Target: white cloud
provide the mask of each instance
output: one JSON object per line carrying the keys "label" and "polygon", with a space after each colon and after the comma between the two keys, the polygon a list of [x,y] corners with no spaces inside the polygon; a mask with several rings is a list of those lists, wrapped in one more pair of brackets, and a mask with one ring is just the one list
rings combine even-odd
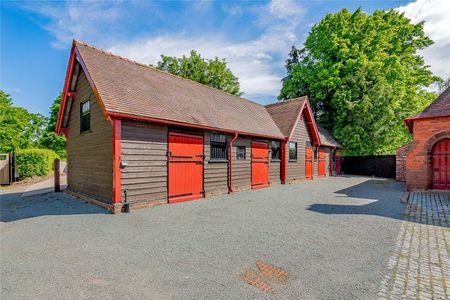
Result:
{"label": "white cloud", "polygon": [[155,64],[159,59],[161,54],[173,56],[180,56],[184,54],[189,54],[190,50],[195,49],[203,56],[209,58],[217,57],[226,59],[229,67],[235,75],[239,77],[241,89],[249,98],[266,96],[277,97],[281,87],[281,79],[284,75],[284,60],[292,44],[298,42],[297,32],[301,23],[301,18],[304,12],[303,8],[295,2],[285,1],[273,1],[259,9],[259,17],[257,21],[262,30],[261,34],[255,38],[242,42],[229,41],[225,36],[207,33],[203,36],[193,37],[187,33],[167,34],[140,39],[133,42],[116,43],[109,50],[114,53],[145,63]]}
{"label": "white cloud", "polygon": [[[194,35],[189,29],[182,27],[177,30],[165,31],[164,27],[150,33],[137,35],[129,32],[127,26],[134,21],[137,28],[145,29],[145,22],[140,23],[142,15],[156,17],[163,19],[168,17],[158,10],[157,4],[144,2],[102,1],[74,2],[54,3],[28,2],[20,6],[45,18],[43,26],[55,39],[52,43],[55,48],[68,49],[73,38],[87,41],[97,46],[109,48],[111,52],[145,63],[155,64],[159,59],[161,54],[176,56],[188,54],[193,48],[206,58],[226,58],[229,67],[239,79],[242,91],[249,97],[276,98],[281,87],[281,79],[285,74],[284,61],[292,44],[299,44],[298,34],[300,26],[305,26],[302,17],[304,13],[303,7],[293,0],[273,0],[267,4],[253,3],[243,5],[239,3],[223,3],[220,7],[228,15],[228,20],[248,14],[250,22],[248,26],[254,27],[256,34],[253,38],[237,41],[230,39],[230,33],[215,32],[207,28]],[[202,13],[206,14],[211,5],[211,0],[206,0],[187,6],[185,13],[196,14],[200,19]]]}
{"label": "white cloud", "polygon": [[111,0],[109,1],[78,1],[50,2],[33,1],[20,3],[16,4],[21,8],[34,13],[44,18],[35,19],[56,39],[51,43],[53,47],[60,49],[67,49],[74,38],[82,40],[95,41],[100,41],[104,44],[122,34],[126,31],[125,23],[133,20],[133,13],[145,11],[148,15],[159,16],[158,6],[153,2],[139,1],[130,2],[118,0]]}
{"label": "white cloud", "polygon": [[420,54],[424,56],[426,63],[430,65],[431,70],[437,75],[445,79],[450,77],[450,19],[447,14],[450,10],[450,1],[446,0],[418,0],[396,9],[401,12],[403,12],[414,24],[425,20],[424,28],[425,34],[431,38],[434,42],[433,45],[421,51]]}

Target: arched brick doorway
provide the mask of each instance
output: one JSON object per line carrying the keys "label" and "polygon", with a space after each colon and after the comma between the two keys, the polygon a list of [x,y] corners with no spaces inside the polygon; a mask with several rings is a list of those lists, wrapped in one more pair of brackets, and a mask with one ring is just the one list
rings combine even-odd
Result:
{"label": "arched brick doorway", "polygon": [[450,139],[446,139],[439,140],[433,147],[432,154],[432,189],[450,190]]}

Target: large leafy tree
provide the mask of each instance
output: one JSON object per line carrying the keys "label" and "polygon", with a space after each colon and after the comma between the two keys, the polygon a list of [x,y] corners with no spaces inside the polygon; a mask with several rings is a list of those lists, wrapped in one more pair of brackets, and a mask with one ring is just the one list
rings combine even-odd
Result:
{"label": "large leafy tree", "polygon": [[227,66],[225,59],[220,59],[216,57],[215,59],[205,59],[201,57],[202,56],[193,49],[188,57],[184,55],[180,58],[161,55],[161,59],[157,64],[157,68],[176,75],[193,80],[198,82],[227,92],[234,95],[241,95],[239,81],[238,79]]}
{"label": "large leafy tree", "polygon": [[42,136],[39,141],[39,145],[44,148],[50,149],[55,151],[60,157],[65,158],[66,156],[66,142],[65,137],[61,135],[56,135],[55,131],[62,97],[61,94],[54,100],[50,109],[50,117],[46,121],[46,127],[44,132]]}
{"label": "large leafy tree", "polygon": [[303,95],[309,95],[312,106],[318,120],[323,126],[331,130],[336,139],[344,145],[347,155],[391,154],[410,139],[402,120],[420,111],[431,102],[436,95],[425,89],[438,80],[431,72],[421,56],[416,52],[432,44],[431,40],[424,34],[423,23],[413,24],[403,15],[393,10],[387,11],[376,11],[371,15],[366,15],[360,8],[353,13],[345,9],[337,13],[328,15],[319,23],[314,25],[302,49],[292,48],[287,65],[288,76],[283,80],[283,86],[279,96],[280,100],[287,99]]}
{"label": "large leafy tree", "polygon": [[29,112],[23,108],[14,106],[11,96],[0,90],[0,152],[7,153],[14,151],[18,149],[27,148],[37,145],[40,138],[44,130],[46,118],[39,114],[34,114]]}

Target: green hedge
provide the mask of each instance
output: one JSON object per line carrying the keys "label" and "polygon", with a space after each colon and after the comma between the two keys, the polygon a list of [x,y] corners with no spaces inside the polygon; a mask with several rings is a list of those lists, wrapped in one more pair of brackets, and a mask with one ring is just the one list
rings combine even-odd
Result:
{"label": "green hedge", "polygon": [[54,159],[59,158],[59,156],[53,150],[45,149],[25,149],[16,151],[16,167],[19,173],[20,178],[35,176],[42,176],[46,175],[53,170],[54,164]]}

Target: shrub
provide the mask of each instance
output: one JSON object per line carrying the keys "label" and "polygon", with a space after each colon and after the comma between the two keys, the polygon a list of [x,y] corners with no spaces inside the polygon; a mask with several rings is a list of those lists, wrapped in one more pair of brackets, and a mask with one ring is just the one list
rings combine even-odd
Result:
{"label": "shrub", "polygon": [[52,150],[46,149],[25,149],[23,150],[18,150],[16,153],[16,167],[19,173],[20,178],[35,176],[44,176],[48,174],[53,168],[55,159],[60,157]]}

